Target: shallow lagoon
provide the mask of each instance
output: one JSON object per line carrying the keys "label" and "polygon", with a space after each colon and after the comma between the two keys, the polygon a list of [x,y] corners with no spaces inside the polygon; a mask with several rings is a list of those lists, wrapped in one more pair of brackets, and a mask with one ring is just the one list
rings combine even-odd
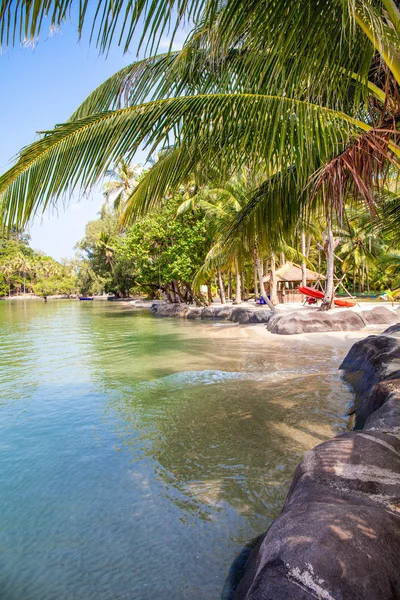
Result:
{"label": "shallow lagoon", "polygon": [[277,336],[271,341],[220,336],[218,332],[228,325],[155,319],[147,313],[104,302],[53,301],[43,302],[0,302],[0,446],[1,453],[0,572],[0,597],[9,600],[155,600],[218,600],[231,563],[246,543],[266,530],[281,509],[294,469],[306,450],[346,427],[346,411],[353,396],[337,374],[344,351]]}

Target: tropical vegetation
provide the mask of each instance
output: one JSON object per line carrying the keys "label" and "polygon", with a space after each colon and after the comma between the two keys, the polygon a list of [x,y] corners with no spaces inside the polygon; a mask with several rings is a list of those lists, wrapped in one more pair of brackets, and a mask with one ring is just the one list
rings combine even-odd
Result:
{"label": "tropical vegetation", "polygon": [[8,238],[0,239],[0,297],[30,294],[39,296],[62,295],[69,296],[77,293],[78,285],[74,264],[67,261],[61,263],[41,252],[32,249],[29,244],[29,236],[14,231]]}
{"label": "tropical vegetation", "polygon": [[[376,245],[396,255],[396,230],[399,220],[396,182],[400,153],[397,143],[400,108],[400,11],[395,0],[296,0],[288,4],[277,0],[255,0],[251,2],[203,0],[133,2],[100,2],[94,14],[87,12],[87,3],[4,1],[0,5],[2,43],[11,44],[19,37],[34,39],[39,34],[47,17],[53,27],[61,25],[69,11],[77,11],[79,33],[89,24],[93,41],[105,52],[116,39],[127,51],[137,28],[142,26],[141,45],[147,56],[120,71],[95,90],[68,120],[22,150],[16,164],[0,178],[0,196],[5,227],[24,227],[33,215],[73,189],[88,190],[118,163],[130,166],[138,147],[147,148],[149,158],[159,157],[133,187],[120,187],[120,223],[126,229],[155,210],[170,210],[170,201],[184,185],[203,218],[216,228],[203,272],[208,277],[210,269],[235,265],[237,291],[250,255],[261,280],[261,263],[268,256],[272,282],[276,257],[284,247],[296,249],[296,240],[300,240],[300,261],[307,262],[305,241],[317,227],[322,228],[322,240],[314,244],[327,273],[323,308],[331,308],[335,284],[335,256],[339,251],[342,231],[347,240],[341,249],[344,268],[362,289],[374,274],[366,269],[375,254],[366,236],[381,236],[383,221],[387,237]],[[222,216],[213,190],[236,184],[246,168],[253,176],[237,211],[225,203]],[[186,22],[191,28],[182,51],[157,54],[158,42],[165,31],[176,32]],[[103,255],[109,271],[115,268],[114,242],[103,236]],[[359,211],[367,215],[370,223],[357,225]],[[215,207],[204,211],[204,200]]]}

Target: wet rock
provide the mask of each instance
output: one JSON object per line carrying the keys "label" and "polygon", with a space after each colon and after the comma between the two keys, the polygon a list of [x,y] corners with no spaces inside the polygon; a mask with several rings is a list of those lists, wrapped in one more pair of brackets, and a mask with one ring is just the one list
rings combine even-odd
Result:
{"label": "wet rock", "polygon": [[236,307],[237,308],[233,308],[230,320],[235,323],[245,324],[249,323],[254,311],[248,308]]}
{"label": "wet rock", "polygon": [[193,307],[192,309],[191,307],[186,316],[187,318],[188,319],[199,319],[203,316],[202,315],[203,308],[199,307]]}
{"label": "wet rock", "polygon": [[388,335],[392,336],[397,337],[400,335],[400,323],[396,323],[398,324],[393,325],[385,330],[382,335]]}
{"label": "wet rock", "polygon": [[270,310],[266,309],[262,309],[253,311],[249,319],[249,323],[268,323],[272,317],[273,313]]}
{"label": "wet rock", "polygon": [[289,335],[316,332],[345,331],[354,331],[363,329],[366,325],[358,313],[352,311],[326,312],[313,311],[311,312],[302,312],[277,315],[270,320],[268,328],[271,333],[283,335]]}
{"label": "wet rock", "polygon": [[400,327],[395,325],[380,336],[371,336],[354,345],[340,367],[358,375],[357,390],[360,402],[356,410],[359,430],[345,433],[321,444],[309,452],[298,466],[282,512],[248,558],[245,573],[230,597],[236,600],[399,600],[400,596],[400,412],[400,340],[395,337]]}

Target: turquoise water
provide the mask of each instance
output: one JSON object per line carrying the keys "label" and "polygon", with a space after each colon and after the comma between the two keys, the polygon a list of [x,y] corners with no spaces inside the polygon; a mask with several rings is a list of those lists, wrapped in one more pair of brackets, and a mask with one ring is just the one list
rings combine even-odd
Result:
{"label": "turquoise water", "polygon": [[244,339],[226,336],[226,325],[154,319],[147,313],[102,302],[81,303],[74,301],[0,302],[0,449],[1,453],[0,570],[0,598],[7,600],[156,600],[215,600],[220,598],[228,568],[245,543],[264,531],[281,509],[295,466],[306,450],[346,426],[345,411],[352,397],[336,372],[343,353],[329,348],[316,348],[277,335],[271,342]]}

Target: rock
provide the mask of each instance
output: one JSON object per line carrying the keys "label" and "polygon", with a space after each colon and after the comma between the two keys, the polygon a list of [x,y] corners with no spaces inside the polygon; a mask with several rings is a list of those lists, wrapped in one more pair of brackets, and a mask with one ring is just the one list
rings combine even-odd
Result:
{"label": "rock", "polygon": [[357,384],[357,389],[358,395],[362,398],[356,411],[356,428],[362,426],[370,411],[369,406],[375,406],[374,396],[375,392],[374,386],[379,382],[389,378],[395,378],[400,372],[400,343],[396,338],[386,335],[370,336],[354,344],[339,368],[347,373],[359,373]]}
{"label": "rock", "polygon": [[221,306],[209,306],[203,309],[201,314],[202,319],[225,320],[229,320],[231,316],[233,311],[233,307],[229,305]]}
{"label": "rock", "polygon": [[340,367],[358,375],[357,391],[361,400],[356,410],[359,430],[345,433],[319,445],[308,453],[298,467],[281,514],[251,553],[246,564],[246,570],[230,597],[236,600],[398,600],[400,595],[400,411],[400,340],[394,337],[400,329],[397,324],[379,336],[370,336],[354,345]]}
{"label": "rock", "polygon": [[164,303],[160,304],[153,304],[151,307],[151,311],[154,316],[161,317],[174,317],[178,316],[181,317],[185,317],[189,314],[189,310],[186,304],[173,304]]}
{"label": "rock", "polygon": [[202,315],[203,308],[199,307],[192,307],[194,308],[190,308],[186,316],[187,316],[187,319],[199,319],[203,316]]}
{"label": "rock", "polygon": [[251,318],[254,311],[248,308],[240,307],[235,307],[232,311],[231,319],[229,319],[235,323],[237,323],[244,324],[249,323]]}
{"label": "rock", "polygon": [[354,331],[363,329],[365,325],[358,313],[348,310],[349,311],[331,312],[325,312],[315,311],[277,315],[270,320],[268,327],[269,331],[276,334],[287,335],[315,332],[346,331]]}
{"label": "rock", "polygon": [[400,591],[400,570],[397,565],[400,548],[400,532],[398,507],[400,500],[400,441],[392,436],[379,432],[365,434],[352,432],[337,437],[318,446],[307,454],[297,469],[282,513],[271,527],[258,548],[250,556],[246,574],[240,583],[234,596],[234,600],[281,600],[298,599],[363,600],[398,599]]}
{"label": "rock", "polygon": [[365,320],[367,324],[392,324],[397,323],[399,319],[395,312],[384,306],[380,307],[376,307],[371,310],[366,311],[362,311],[360,314]]}
{"label": "rock", "polygon": [[398,324],[393,325],[385,330],[382,335],[388,335],[396,337],[400,336],[400,323],[396,323]]}
{"label": "rock", "polygon": [[273,313],[268,309],[260,309],[258,310],[254,310],[251,315],[249,319],[249,323],[268,323],[272,317]]}

